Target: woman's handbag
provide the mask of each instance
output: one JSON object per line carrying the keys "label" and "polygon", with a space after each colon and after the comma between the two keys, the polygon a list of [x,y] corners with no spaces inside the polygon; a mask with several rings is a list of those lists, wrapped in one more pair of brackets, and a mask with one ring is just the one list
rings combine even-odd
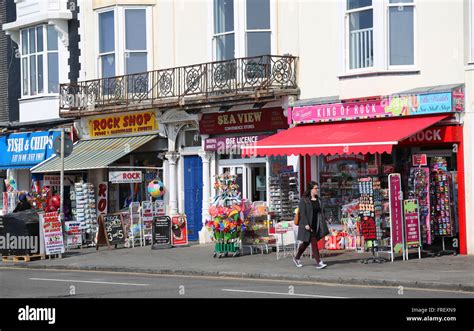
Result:
{"label": "woman's handbag", "polygon": [[297,207],[294,219],[294,224],[297,225],[299,224],[300,216],[299,210]]}

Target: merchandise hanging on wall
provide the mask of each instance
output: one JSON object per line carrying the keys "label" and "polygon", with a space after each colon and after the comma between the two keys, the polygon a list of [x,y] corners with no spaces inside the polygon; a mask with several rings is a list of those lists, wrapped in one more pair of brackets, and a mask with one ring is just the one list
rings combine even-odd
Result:
{"label": "merchandise hanging on wall", "polygon": [[445,157],[432,157],[430,164],[432,181],[431,182],[431,219],[432,231],[434,236],[449,237],[453,236],[453,224],[451,212],[451,203],[450,186],[448,178],[449,174],[447,168],[447,162]]}

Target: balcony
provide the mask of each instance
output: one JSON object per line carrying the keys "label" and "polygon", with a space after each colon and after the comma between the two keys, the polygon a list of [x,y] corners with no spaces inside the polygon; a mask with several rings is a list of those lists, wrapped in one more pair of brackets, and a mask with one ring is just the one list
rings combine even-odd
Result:
{"label": "balcony", "polygon": [[293,56],[280,56],[266,55],[264,56],[227,60],[146,72],[60,85],[60,117],[71,117],[92,115],[112,112],[179,107],[185,110],[198,110],[205,107],[220,106],[250,102],[262,102],[274,100],[277,96],[298,94],[296,71],[297,58]]}

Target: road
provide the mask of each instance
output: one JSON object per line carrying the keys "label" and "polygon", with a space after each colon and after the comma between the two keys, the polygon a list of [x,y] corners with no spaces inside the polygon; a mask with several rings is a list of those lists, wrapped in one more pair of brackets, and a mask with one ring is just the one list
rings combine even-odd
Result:
{"label": "road", "polygon": [[127,273],[83,271],[46,270],[6,267],[0,269],[0,298],[151,298],[312,298],[316,299],[373,298],[474,298],[474,292],[468,292],[386,287],[379,287],[332,284],[298,281],[288,281],[214,277],[202,276],[162,275]]}

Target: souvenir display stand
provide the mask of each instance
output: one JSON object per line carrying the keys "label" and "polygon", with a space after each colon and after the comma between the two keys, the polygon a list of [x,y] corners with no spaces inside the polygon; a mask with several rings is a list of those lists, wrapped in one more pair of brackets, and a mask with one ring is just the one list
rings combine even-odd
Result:
{"label": "souvenir display stand", "polygon": [[149,201],[142,201],[140,208],[140,214],[139,212],[140,217],[141,239],[141,245],[144,246],[152,243],[152,231],[153,223],[154,209],[153,202]]}
{"label": "souvenir display stand", "polygon": [[216,176],[216,180],[214,186],[218,193],[212,200],[211,206],[209,212],[211,219],[206,222],[206,226],[211,234],[211,238],[215,241],[215,248],[213,256],[221,258],[230,254],[235,257],[240,255],[241,251],[241,232],[245,230],[244,220],[247,219],[251,210],[251,205],[241,199],[241,194],[237,192],[238,186],[236,183],[236,176],[228,173]]}
{"label": "souvenir display stand", "polygon": [[361,231],[365,241],[366,242],[370,243],[372,257],[360,261],[366,264],[370,262],[377,263],[382,263],[386,261],[386,259],[376,256],[376,252],[377,236],[380,232],[377,231],[377,221],[375,217],[375,213],[376,207],[380,207],[380,182],[378,178],[366,177],[358,179],[360,196],[359,200],[360,222]]}
{"label": "souvenir display stand", "polygon": [[75,183],[74,187],[74,191],[70,193],[70,197],[72,209],[73,220],[80,223],[80,229],[82,232],[82,244],[89,246],[96,246],[96,237],[98,229],[98,225],[96,211],[96,206],[94,184],[82,182]]}
{"label": "souvenir display stand", "polygon": [[140,207],[140,202],[132,202],[129,206],[129,223],[127,236],[128,246],[135,247],[136,244],[142,246],[143,242],[142,235],[141,217],[140,216],[141,212]]}
{"label": "souvenir display stand", "polygon": [[431,231],[430,212],[430,172],[428,167],[419,166],[417,167],[411,167],[408,184],[408,192],[409,190],[408,198],[418,200],[420,211],[420,217],[422,241],[423,244],[431,245],[432,241]]}
{"label": "souvenir display stand", "polygon": [[432,232],[435,237],[441,237],[442,243],[442,250],[438,252],[438,256],[448,254],[456,254],[456,251],[452,250],[446,250],[445,245],[445,237],[453,237],[454,233],[454,225],[451,207],[452,196],[450,191],[452,186],[450,182],[452,178],[447,169],[447,162],[445,157],[433,157],[430,162],[431,178],[430,192],[431,198],[431,218]]}

